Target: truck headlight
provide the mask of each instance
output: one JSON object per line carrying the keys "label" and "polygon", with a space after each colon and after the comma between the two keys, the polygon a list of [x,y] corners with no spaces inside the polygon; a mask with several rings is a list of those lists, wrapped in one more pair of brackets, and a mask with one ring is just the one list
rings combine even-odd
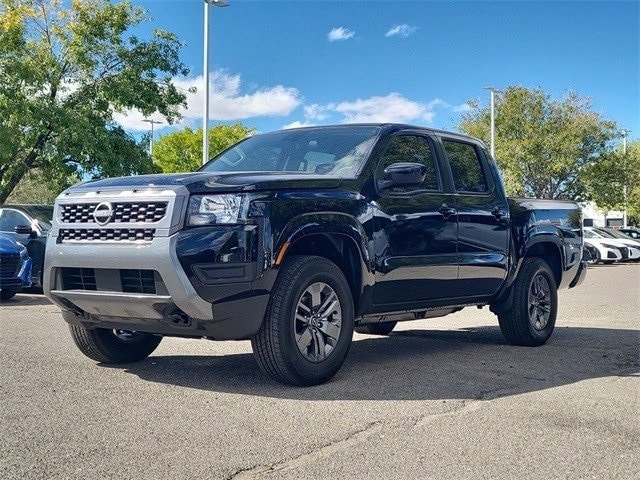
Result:
{"label": "truck headlight", "polygon": [[192,196],[189,201],[186,224],[188,226],[199,226],[217,224],[230,224],[239,223],[243,218],[243,206],[245,197],[237,194],[222,194],[218,195],[202,195]]}

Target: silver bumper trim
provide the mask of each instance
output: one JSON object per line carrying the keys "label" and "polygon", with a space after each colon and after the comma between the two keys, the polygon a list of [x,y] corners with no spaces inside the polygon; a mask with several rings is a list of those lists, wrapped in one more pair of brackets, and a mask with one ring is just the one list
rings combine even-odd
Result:
{"label": "silver bumper trim", "polygon": [[75,290],[51,290],[50,295],[65,298],[89,314],[116,317],[143,318],[149,318],[162,319],[163,317],[160,312],[154,308],[157,305],[168,305],[173,303],[170,296],[134,294],[119,292],[106,292]]}
{"label": "silver bumper trim", "polygon": [[[149,318],[158,318],[158,312],[146,306],[156,303],[172,303],[190,317],[201,320],[212,320],[212,305],[200,297],[191,284],[178,260],[176,252],[177,234],[170,237],[157,237],[145,244],[99,244],[93,245],[65,243],[58,243],[56,237],[48,237],[44,273],[44,293],[53,301],[63,298],[75,303],[82,302],[87,309],[78,304],[83,310],[106,316],[107,307],[110,316]],[[136,269],[157,271],[163,279],[169,295],[146,295],[118,292],[104,292],[69,290],[61,290],[61,285],[57,285],[54,275],[55,269],[62,267],[113,269]],[[139,304],[143,311],[152,316],[130,315],[127,308],[133,313],[137,311],[134,304]]]}

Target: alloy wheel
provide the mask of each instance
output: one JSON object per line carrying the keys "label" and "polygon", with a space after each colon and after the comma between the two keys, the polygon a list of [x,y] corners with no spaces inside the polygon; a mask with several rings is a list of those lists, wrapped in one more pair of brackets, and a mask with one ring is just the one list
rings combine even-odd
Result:
{"label": "alloy wheel", "polygon": [[537,274],[533,279],[529,290],[528,301],[529,320],[534,329],[540,331],[546,327],[551,315],[551,290],[547,278],[541,274]]}
{"label": "alloy wheel", "polygon": [[300,297],[295,310],[294,327],[295,340],[299,351],[309,361],[315,363],[322,362],[333,353],[339,339],[342,325],[342,310],[339,298],[331,286],[323,282],[312,283]]}

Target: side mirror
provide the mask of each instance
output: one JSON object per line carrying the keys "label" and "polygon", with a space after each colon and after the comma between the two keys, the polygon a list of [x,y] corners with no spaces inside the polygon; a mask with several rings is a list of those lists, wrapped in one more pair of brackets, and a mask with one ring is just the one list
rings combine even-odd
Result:
{"label": "side mirror", "polygon": [[418,163],[410,163],[400,162],[388,166],[384,171],[384,179],[379,181],[378,184],[379,188],[386,189],[397,187],[405,187],[418,186],[423,183],[426,177],[427,170],[425,165]]}
{"label": "side mirror", "polygon": [[19,225],[14,228],[15,233],[20,234],[29,235],[31,239],[32,238],[37,238],[38,234],[31,226],[25,225]]}

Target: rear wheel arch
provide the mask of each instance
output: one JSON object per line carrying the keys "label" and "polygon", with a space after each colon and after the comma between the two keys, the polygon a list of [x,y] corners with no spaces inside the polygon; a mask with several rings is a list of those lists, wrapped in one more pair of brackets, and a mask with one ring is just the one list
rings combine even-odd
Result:
{"label": "rear wheel arch", "polygon": [[543,259],[551,270],[554,276],[557,286],[561,285],[563,270],[563,265],[564,261],[561,252],[560,246],[554,242],[550,241],[541,240],[529,246],[525,252],[525,257],[537,257]]}

